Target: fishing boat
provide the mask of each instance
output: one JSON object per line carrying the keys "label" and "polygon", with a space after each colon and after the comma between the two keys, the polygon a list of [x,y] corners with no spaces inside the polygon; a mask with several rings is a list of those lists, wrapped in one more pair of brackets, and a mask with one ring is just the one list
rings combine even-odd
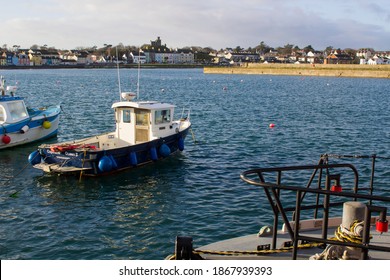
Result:
{"label": "fishing boat", "polygon": [[[248,184],[258,187],[263,190],[273,215],[273,221],[269,224],[262,225],[259,232],[213,243],[193,249],[193,238],[188,236],[176,236],[175,254],[166,258],[171,259],[242,259],[250,260],[261,259],[266,260],[293,259],[329,260],[366,259],[379,259],[386,260],[390,259],[390,235],[388,231],[387,208],[390,204],[390,197],[388,189],[374,188],[374,175],[376,160],[389,158],[372,155],[368,156],[330,155],[321,155],[318,165],[290,166],[259,168],[248,170],[241,173],[241,179]],[[365,181],[360,178],[356,167],[350,163],[345,163],[345,158],[371,159],[371,172],[366,181],[367,187],[362,187],[360,181]],[[341,163],[329,163],[330,158],[336,159]]]}
{"label": "fishing boat", "polygon": [[191,127],[190,116],[190,110],[183,110],[181,118],[174,120],[174,113],[175,105],[154,101],[136,101],[132,100],[138,95],[132,92],[122,92],[121,100],[111,105],[114,110],[116,127],[115,131],[101,134],[82,139],[53,144],[42,144],[33,152],[29,156],[29,161],[34,167],[49,173],[68,174],[78,174],[82,176],[99,176],[136,167],[159,160],[184,149],[184,140]]}
{"label": "fishing boat", "polygon": [[3,149],[42,140],[56,136],[57,134],[59,122],[59,117],[61,110],[60,106],[52,106],[39,108],[35,109],[26,107],[23,97],[15,96],[17,88],[16,86],[6,86],[4,77],[2,75],[0,78],[0,132],[0,149]]}

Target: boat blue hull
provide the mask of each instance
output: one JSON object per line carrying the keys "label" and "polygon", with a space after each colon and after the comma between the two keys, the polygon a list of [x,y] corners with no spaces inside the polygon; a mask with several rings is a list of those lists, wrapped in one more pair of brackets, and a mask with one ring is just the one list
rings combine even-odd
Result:
{"label": "boat blue hull", "polygon": [[61,152],[57,151],[52,151],[48,148],[38,148],[40,157],[45,164],[57,164],[66,169],[67,167],[74,168],[74,170],[67,170],[63,172],[60,170],[55,172],[66,174],[80,174],[82,168],[83,176],[97,176],[111,174],[111,173],[136,167],[153,162],[166,157],[180,150],[184,149],[183,142],[190,128],[188,128],[180,132],[166,137],[143,143],[115,149],[103,150],[90,150],[82,151],[70,150]]}

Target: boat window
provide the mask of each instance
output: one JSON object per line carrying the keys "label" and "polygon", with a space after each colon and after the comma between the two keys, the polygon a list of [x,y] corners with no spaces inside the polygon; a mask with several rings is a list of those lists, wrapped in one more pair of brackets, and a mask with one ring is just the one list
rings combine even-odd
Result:
{"label": "boat window", "polygon": [[149,111],[137,110],[136,113],[136,125],[146,126],[149,125],[149,121],[148,114],[149,116]]}
{"label": "boat window", "polygon": [[123,123],[130,123],[131,121],[131,110],[124,110],[122,111],[123,117]]}
{"label": "boat window", "polygon": [[170,110],[160,110],[155,112],[155,124],[159,124],[168,123],[170,122]]}
{"label": "boat window", "polygon": [[26,108],[25,107],[22,101],[17,101],[19,102],[13,102],[8,104],[9,111],[11,120],[14,121],[18,120],[27,116]]}
{"label": "boat window", "polygon": [[1,105],[0,108],[0,122],[4,122],[4,109]]}

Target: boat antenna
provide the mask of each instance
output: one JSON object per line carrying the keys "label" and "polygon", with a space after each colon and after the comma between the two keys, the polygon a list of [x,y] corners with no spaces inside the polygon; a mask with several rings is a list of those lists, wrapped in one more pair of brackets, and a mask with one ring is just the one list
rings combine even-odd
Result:
{"label": "boat antenna", "polygon": [[118,79],[119,95],[120,98],[118,99],[121,100],[121,87],[120,74],[119,67],[118,52],[118,48],[116,45],[116,55],[117,71]]}
{"label": "boat antenna", "polygon": [[140,58],[141,48],[139,48],[138,61],[138,71],[137,86],[137,98],[139,101],[139,95],[140,79]]}

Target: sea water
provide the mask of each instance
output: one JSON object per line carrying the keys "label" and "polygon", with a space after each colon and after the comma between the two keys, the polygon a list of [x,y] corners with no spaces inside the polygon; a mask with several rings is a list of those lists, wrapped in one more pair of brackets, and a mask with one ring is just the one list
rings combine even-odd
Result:
{"label": "sea water", "polygon": [[[174,242],[177,235],[193,236],[195,247],[224,239],[256,233],[260,227],[270,223],[273,214],[261,190],[240,180],[240,173],[250,168],[303,164],[316,164],[323,153],[358,155],[375,154],[389,158],[390,136],[390,79],[329,78],[319,77],[246,75],[204,75],[201,69],[141,69],[139,99],[163,101],[176,104],[176,118],[180,117],[183,108],[190,108],[193,133],[185,139],[185,151],[157,163],[107,177],[91,178],[60,177],[56,175],[46,175],[28,165],[27,156],[37,147],[37,143],[0,151],[0,206],[0,259],[161,259],[174,252]],[[71,140],[114,130],[115,126],[111,104],[119,100],[119,89],[116,69],[57,69],[53,70],[24,70],[2,71],[9,85],[17,84],[19,95],[26,98],[26,102],[31,108],[60,103],[63,109],[58,137],[48,142]],[[137,91],[137,69],[121,69],[121,91]],[[375,182],[381,189],[378,194],[385,193],[389,176],[388,161],[378,161]],[[357,165],[364,176],[369,174],[370,162],[357,161]]]}

